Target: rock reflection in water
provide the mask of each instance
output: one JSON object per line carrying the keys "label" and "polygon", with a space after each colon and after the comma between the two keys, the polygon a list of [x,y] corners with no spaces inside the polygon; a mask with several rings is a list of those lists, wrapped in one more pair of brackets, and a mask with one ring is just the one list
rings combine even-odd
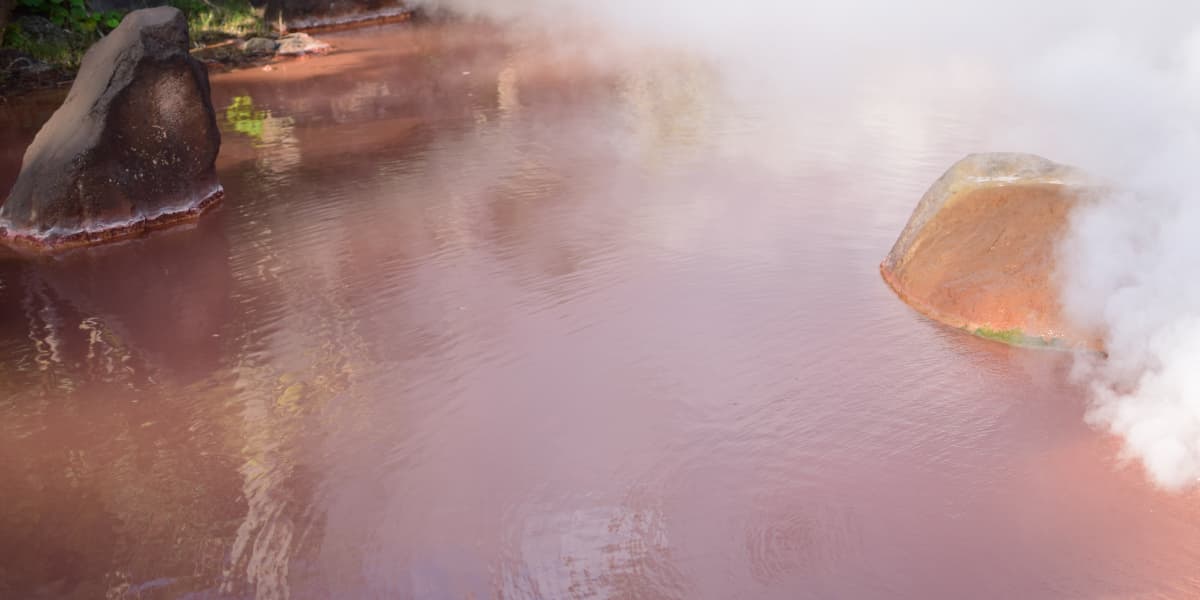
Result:
{"label": "rock reflection in water", "polygon": [[0,479],[5,482],[6,509],[0,512],[0,596],[106,597],[157,579],[156,593],[177,593],[206,586],[205,578],[223,563],[231,521],[242,511],[233,497],[230,456],[236,447],[223,416],[224,393],[211,376],[221,366],[224,340],[219,336],[230,316],[228,248],[219,230],[209,225],[203,230],[175,231],[145,239],[31,261],[10,256],[0,259],[0,310],[6,366],[0,386],[4,419],[0,420]]}
{"label": "rock reflection in water", "polygon": [[681,152],[680,149],[710,141],[714,125],[718,88],[716,75],[707,64],[682,57],[671,60],[644,63],[627,74],[621,82],[621,98],[629,107],[630,128],[636,132],[641,150],[651,164],[668,159],[683,161],[696,158],[696,152]]}

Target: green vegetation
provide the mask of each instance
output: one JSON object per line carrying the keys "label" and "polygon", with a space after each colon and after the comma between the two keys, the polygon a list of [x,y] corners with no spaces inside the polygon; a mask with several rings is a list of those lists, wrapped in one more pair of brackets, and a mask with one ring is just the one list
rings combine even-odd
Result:
{"label": "green vegetation", "polygon": [[58,67],[77,68],[84,53],[89,46],[119,24],[123,14],[116,11],[92,11],[86,7],[85,0],[20,0],[16,15],[30,18],[16,20],[7,26],[4,37],[5,46],[25,53],[36,59]]}
{"label": "green vegetation", "polygon": [[57,67],[77,68],[82,57],[85,46],[81,47],[77,44],[40,41],[35,37],[25,32],[19,25],[13,24],[8,27],[5,37],[5,46],[22,52],[31,56],[35,59]]}
{"label": "green vegetation", "polygon": [[1056,347],[1058,344],[1057,340],[1025,335],[1023,331],[1017,328],[1005,330],[995,330],[987,328],[977,328],[972,332],[977,336],[1017,346],[1038,347]]}
{"label": "green vegetation", "polygon": [[1020,329],[996,330],[985,328],[978,328],[973,332],[978,336],[1015,345],[1020,345],[1025,341],[1026,337]]}
{"label": "green vegetation", "polygon": [[255,9],[248,0],[169,0],[168,4],[181,10],[187,16],[190,33],[193,43],[198,45],[230,38],[236,38],[266,34],[270,29],[263,20],[261,9]]}
{"label": "green vegetation", "polygon": [[89,10],[83,0],[21,0],[20,4],[31,14],[45,16],[56,25],[74,33],[103,33],[114,29],[120,22],[122,15],[116,11],[94,12]]}
{"label": "green vegetation", "polygon": [[[88,47],[119,24],[123,14],[117,11],[93,11],[88,8],[86,0],[19,0],[11,21],[4,31],[3,46],[23,52],[38,60],[59,68],[76,69]],[[225,39],[267,34],[270,29],[262,18],[262,11],[251,6],[249,0],[167,0],[159,3],[174,6],[184,12],[187,18],[193,45],[200,46]]]}

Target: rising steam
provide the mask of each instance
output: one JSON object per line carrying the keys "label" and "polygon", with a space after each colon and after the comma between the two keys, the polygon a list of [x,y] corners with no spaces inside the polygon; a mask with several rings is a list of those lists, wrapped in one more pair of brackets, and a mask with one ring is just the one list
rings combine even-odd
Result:
{"label": "rising steam", "polygon": [[1128,35],[1118,24],[1101,22],[1051,45],[1028,68],[1014,74],[1014,91],[1043,118],[1024,123],[1031,130],[1012,133],[1006,139],[1017,146],[1081,166],[1109,181],[1116,189],[1090,200],[1074,212],[1069,230],[1059,246],[1058,280],[1067,317],[1103,335],[1107,358],[1084,354],[1077,359],[1073,375],[1090,390],[1089,423],[1122,436],[1127,456],[1141,460],[1151,478],[1165,488],[1176,489],[1195,484],[1200,474],[1200,281],[1193,276],[1200,264],[1200,207],[1195,196],[1200,187],[1196,166],[1200,158],[1200,21],[1182,9],[1158,13],[1141,35]]}
{"label": "rising steam", "polygon": [[1092,129],[1087,139],[1095,146],[1078,154],[1117,182],[1119,190],[1093,201],[1075,213],[1069,233],[1060,246],[1062,297],[1069,316],[1104,333],[1108,358],[1080,357],[1074,374],[1089,386],[1093,401],[1088,420],[1123,437],[1127,455],[1140,459],[1154,481],[1172,490],[1194,484],[1200,477],[1200,278],[1200,205],[1196,196],[1200,183],[1196,167],[1200,154],[1200,28],[1190,33],[1167,41],[1158,49],[1132,47],[1113,38],[1094,38],[1062,49],[1052,62],[1056,71],[1071,73],[1069,91],[1090,99],[1088,103],[1061,103],[1061,110],[1077,110],[1071,130]]}
{"label": "rising steam", "polygon": [[[983,65],[1001,102],[1010,105],[1016,125],[994,131],[977,151],[1026,151],[1076,165],[1118,184],[1119,190],[1079,209],[1060,248],[1060,281],[1067,315],[1104,333],[1108,358],[1080,357],[1075,373],[1093,395],[1088,421],[1123,437],[1128,454],[1141,460],[1154,481],[1174,489],[1200,480],[1200,204],[1195,199],[1200,183],[1200,3],[1184,1],[1136,2],[1014,0],[1006,2],[852,0],[715,2],[700,0],[513,0],[430,0],[426,5],[548,30],[578,25],[609,32],[615,42],[677,47],[711,59],[730,86],[753,86],[775,97],[768,106],[812,105],[812,90],[834,77],[870,78],[881,54],[934,66],[954,61]],[[911,82],[913,93],[933,98],[944,92],[936,80]]]}

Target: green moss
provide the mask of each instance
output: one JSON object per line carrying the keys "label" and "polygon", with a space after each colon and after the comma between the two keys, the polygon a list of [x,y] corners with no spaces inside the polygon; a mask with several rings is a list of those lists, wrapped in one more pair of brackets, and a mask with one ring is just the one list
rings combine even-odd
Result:
{"label": "green moss", "polygon": [[1007,330],[995,330],[987,328],[978,328],[973,332],[978,336],[1011,344],[1019,344],[1025,337],[1022,331],[1016,328]]}
{"label": "green moss", "polygon": [[60,68],[77,69],[87,48],[90,44],[91,40],[82,35],[75,35],[58,42],[43,42],[30,35],[21,28],[19,24],[13,23],[8,26],[4,37],[5,41],[4,46],[25,53],[37,60]]}
{"label": "green moss", "polygon": [[248,0],[169,0],[169,4],[181,10],[187,17],[190,35],[193,43],[199,45],[225,39],[265,35],[270,29],[262,19],[262,9],[255,9]]}
{"label": "green moss", "polygon": [[1058,340],[1026,335],[1023,331],[1018,328],[1014,328],[1006,330],[998,330],[986,328],[977,328],[972,332],[977,336],[1005,343],[1011,345],[1033,347],[1056,347],[1059,345]]}

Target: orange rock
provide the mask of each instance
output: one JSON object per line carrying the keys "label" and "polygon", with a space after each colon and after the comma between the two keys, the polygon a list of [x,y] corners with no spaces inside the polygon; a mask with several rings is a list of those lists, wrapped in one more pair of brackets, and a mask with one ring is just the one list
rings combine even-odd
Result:
{"label": "orange rock", "polygon": [[926,192],[888,256],[880,266],[883,278],[903,300],[931,319],[986,337],[1019,345],[1100,348],[1097,336],[1071,325],[1063,315],[1055,275],[1056,244],[1066,230],[1071,209],[1096,183],[1078,170],[1028,153],[973,154],[956,163]]}

